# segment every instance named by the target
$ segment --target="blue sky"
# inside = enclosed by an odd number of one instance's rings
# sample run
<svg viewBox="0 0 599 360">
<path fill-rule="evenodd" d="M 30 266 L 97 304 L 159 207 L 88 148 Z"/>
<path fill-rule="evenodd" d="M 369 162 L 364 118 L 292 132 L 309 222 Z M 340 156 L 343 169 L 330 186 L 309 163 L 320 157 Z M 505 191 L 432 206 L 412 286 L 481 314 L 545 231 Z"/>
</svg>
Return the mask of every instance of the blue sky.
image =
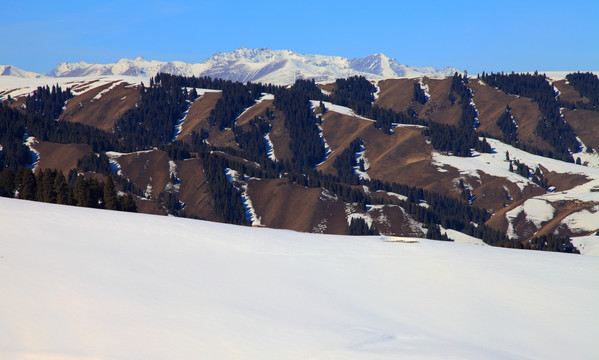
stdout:
<svg viewBox="0 0 599 360">
<path fill-rule="evenodd" d="M 125 57 L 130 58 L 141 56 L 149 60 L 201 62 L 218 51 L 228 52 L 240 47 L 286 49 L 301 53 L 358 57 L 379 53 L 395 58 L 402 64 L 441 68 L 451 66 L 474 73 L 484 71 L 504 71 L 599 70 L 599 2 L 594 0 L 580 1 L 527 0 L 391 1 L 273 1 L 269 0 L 249 1 L 212 0 L 186 1 L 151 0 L 147 1 L 46 1 L 21 0 L 3 4 L 0 16 L 0 64 L 11 64 L 29 71 L 47 73 L 59 62 L 87 62 L 109 63 Z"/>
</svg>

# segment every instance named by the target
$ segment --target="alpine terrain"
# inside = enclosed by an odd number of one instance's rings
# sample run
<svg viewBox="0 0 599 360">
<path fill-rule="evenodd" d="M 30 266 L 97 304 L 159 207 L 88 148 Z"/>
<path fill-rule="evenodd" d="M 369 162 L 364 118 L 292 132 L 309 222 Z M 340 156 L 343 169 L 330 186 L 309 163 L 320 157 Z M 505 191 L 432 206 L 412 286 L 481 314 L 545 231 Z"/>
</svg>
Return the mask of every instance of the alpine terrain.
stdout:
<svg viewBox="0 0 599 360">
<path fill-rule="evenodd" d="M 425 238 L 540 250 L 596 254 L 599 228 L 599 79 L 595 73 L 564 72 L 548 73 L 496 73 L 466 74 L 451 68 L 442 70 L 406 66 L 380 53 L 359 59 L 299 54 L 287 50 L 241 49 L 228 53 L 219 53 L 198 64 L 123 59 L 113 64 L 60 63 L 46 75 L 27 72 L 12 66 L 1 66 L 0 87 L 0 196 L 88 207 L 177 216 L 250 226 L 296 230 L 300 232 Z"/>
</svg>

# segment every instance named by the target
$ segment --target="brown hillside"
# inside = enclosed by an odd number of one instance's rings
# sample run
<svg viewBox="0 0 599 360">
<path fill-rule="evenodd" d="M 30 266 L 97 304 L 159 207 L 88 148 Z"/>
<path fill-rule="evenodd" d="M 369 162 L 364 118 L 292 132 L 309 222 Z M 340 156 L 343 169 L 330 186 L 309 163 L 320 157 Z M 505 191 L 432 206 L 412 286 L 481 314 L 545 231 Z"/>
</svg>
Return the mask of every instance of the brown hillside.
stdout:
<svg viewBox="0 0 599 360">
<path fill-rule="evenodd" d="M 499 117 L 505 112 L 506 108 L 515 98 L 515 96 L 508 95 L 503 92 L 492 87 L 481 84 L 478 79 L 471 79 L 468 85 L 469 88 L 473 90 L 473 100 L 479 113 L 479 119 L 480 125 L 478 129 L 479 131 L 491 134 L 493 136 L 500 138 L 502 135 L 500 128 L 496 124 Z"/>
<path fill-rule="evenodd" d="M 70 170 L 76 168 L 78 160 L 93 153 L 90 145 L 86 144 L 62 144 L 50 142 L 39 142 L 34 145 L 35 150 L 39 152 L 40 156 L 37 166 L 38 169 L 45 169 L 49 168 L 53 169 L 57 169 L 63 172 L 66 176 Z"/>
<path fill-rule="evenodd" d="M 338 174 L 333 165 L 335 158 L 343 152 L 355 138 L 359 137 L 363 130 L 369 127 L 373 128 L 373 122 L 353 116 L 342 114 L 332 111 L 327 111 L 323 117 L 322 125 L 323 133 L 332 153 L 328 158 L 318 169 L 328 174 Z"/>
<path fill-rule="evenodd" d="M 191 104 L 186 117 L 182 125 L 181 131 L 176 140 L 181 140 L 186 141 L 188 136 L 194 131 L 198 133 L 203 129 L 208 130 L 210 126 L 207 121 L 207 119 L 211 111 L 215 106 L 217 102 L 222 96 L 222 92 L 207 92 Z"/>
<path fill-rule="evenodd" d="M 452 105 L 448 98 L 450 93 L 451 87 L 452 77 L 440 80 L 436 79 L 425 79 L 425 83 L 429 85 L 430 98 L 423 106 L 418 115 L 423 119 L 450 125 L 458 125 L 461 118 L 462 111 L 459 103 L 459 99 Z"/>
<path fill-rule="evenodd" d="M 107 92 L 102 94 L 99 99 L 93 99 L 99 94 L 115 84 L 117 82 L 113 82 L 87 91 L 67 101 L 66 109 L 60 117 L 61 120 L 80 123 L 98 128 L 102 130 L 109 130 L 113 128 L 115 122 L 128 110 L 134 108 L 135 104 L 140 101 L 139 89 L 124 83 L 119 84 Z"/>
<path fill-rule="evenodd" d="M 151 198 L 157 198 L 170 180 L 169 171 L 169 158 L 166 152 L 159 150 L 153 150 L 126 154 L 116 159 L 121 167 L 122 174 L 144 191 L 146 191 L 146 195 Z M 147 186 L 150 185 L 151 189 Z"/>
<path fill-rule="evenodd" d="M 320 188 L 308 188 L 298 185 L 288 183 L 286 179 L 274 179 L 272 180 L 249 180 L 248 185 L 248 194 L 263 225 L 273 228 L 282 228 L 305 232 L 319 232 L 335 234 L 347 234 L 348 228 L 344 213 L 344 203 L 340 200 L 333 197 L 327 196 L 327 191 Z"/>
<path fill-rule="evenodd" d="M 479 172 L 480 179 L 472 192 L 475 197 L 472 205 L 498 212 L 506 207 L 525 199 L 544 194 L 545 190 L 535 185 L 531 185 L 527 186 L 522 190 L 515 184 L 504 178 L 492 176 Z"/>
<path fill-rule="evenodd" d="M 543 117 L 542 113 L 538 110 L 538 105 L 529 98 L 519 97 L 510 102 L 511 112 L 516 121 L 518 128 L 517 132 L 519 141 L 524 144 L 535 147 L 542 150 L 551 150 L 551 146 L 539 137 L 536 130 L 539 122 Z"/>
<path fill-rule="evenodd" d="M 177 176 L 181 181 L 178 196 L 179 200 L 185 203 L 184 211 L 186 216 L 213 221 L 221 221 L 214 212 L 212 201 L 212 195 L 209 189 L 209 185 L 206 180 L 201 160 L 197 159 L 189 159 L 182 161 L 176 161 L 177 168 L 176 170 Z"/>
<path fill-rule="evenodd" d="M 271 132 L 269 136 L 273 145 L 275 155 L 278 161 L 289 161 L 293 158 L 293 154 L 289 147 L 290 140 L 289 133 L 285 126 L 285 118 L 282 112 L 276 109 L 273 111 L 274 119 L 268 121 L 272 124 Z"/>
<path fill-rule="evenodd" d="M 579 92 L 575 90 L 572 86 L 568 84 L 566 80 L 561 80 L 553 82 L 553 84 L 560 92 L 559 98 L 563 100 L 571 103 L 575 103 L 579 101 L 584 103 L 588 103 L 589 99 L 585 97 L 581 97 Z"/>
<path fill-rule="evenodd" d="M 565 119 L 574 129 L 576 133 L 584 143 L 586 145 L 599 150 L 599 112 L 586 110 L 572 110 L 564 109 L 563 111 Z M 584 152 L 587 149 L 583 149 Z"/>
<path fill-rule="evenodd" d="M 414 84 L 418 82 L 417 79 L 390 79 L 379 81 L 377 85 L 380 90 L 378 98 L 374 104 L 382 108 L 386 108 L 391 109 L 397 112 L 403 112 L 408 109 L 414 96 Z"/>
<path fill-rule="evenodd" d="M 264 100 L 248 109 L 236 120 L 236 126 L 242 126 L 246 124 L 251 120 L 260 115 L 264 113 L 269 106 L 272 110 L 274 100 Z"/>
</svg>

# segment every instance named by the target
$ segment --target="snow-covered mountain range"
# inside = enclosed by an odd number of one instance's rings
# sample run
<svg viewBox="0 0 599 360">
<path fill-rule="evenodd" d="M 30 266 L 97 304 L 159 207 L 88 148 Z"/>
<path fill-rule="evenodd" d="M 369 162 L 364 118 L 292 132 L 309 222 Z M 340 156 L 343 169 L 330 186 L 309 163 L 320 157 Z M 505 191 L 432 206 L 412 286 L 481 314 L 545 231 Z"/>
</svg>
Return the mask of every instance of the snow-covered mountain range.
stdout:
<svg viewBox="0 0 599 360">
<path fill-rule="evenodd" d="M 83 61 L 76 63 L 60 63 L 46 75 L 52 77 L 70 77 L 116 75 L 143 76 L 152 76 L 160 72 L 188 76 L 207 76 L 235 81 L 271 83 L 280 85 L 293 83 L 297 78 L 312 79 L 319 81 L 329 81 L 350 76 L 359 75 L 372 79 L 407 77 L 412 78 L 425 76 L 433 78 L 442 78 L 454 74 L 458 70 L 450 67 L 440 70 L 430 67 L 414 67 L 400 64 L 397 60 L 388 57 L 381 53 L 361 58 L 350 59 L 338 56 L 311 55 L 299 54 L 289 50 L 255 49 L 242 48 L 226 53 L 220 52 L 200 63 L 187 63 L 179 61 L 162 62 L 138 57 L 134 59 L 122 59 L 112 64 L 90 64 Z M 9 73 L 3 75 L 32 77 L 45 75 L 26 72 L 14 67 L 6 66 L 14 69 Z"/>
</svg>

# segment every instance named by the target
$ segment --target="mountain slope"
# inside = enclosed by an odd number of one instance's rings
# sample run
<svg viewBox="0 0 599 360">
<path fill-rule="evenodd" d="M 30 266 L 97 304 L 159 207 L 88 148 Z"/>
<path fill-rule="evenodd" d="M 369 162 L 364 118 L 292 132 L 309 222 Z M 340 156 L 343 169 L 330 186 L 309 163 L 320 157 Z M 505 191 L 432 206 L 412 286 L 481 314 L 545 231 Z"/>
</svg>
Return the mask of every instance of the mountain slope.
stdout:
<svg viewBox="0 0 599 360">
<path fill-rule="evenodd" d="M 599 357 L 595 336 L 599 331 L 599 314 L 595 309 L 599 299 L 599 258 L 505 249 L 421 240 L 416 243 L 387 242 L 381 237 L 349 237 L 314 235 L 285 231 L 242 227 L 192 220 L 78 208 L 0 198 L 0 249 L 0 321 L 0 357 L 7 360 L 44 359 L 100 360 L 197 358 L 310 359 L 422 359 L 506 359 L 589 359 Z"/>
</svg>

